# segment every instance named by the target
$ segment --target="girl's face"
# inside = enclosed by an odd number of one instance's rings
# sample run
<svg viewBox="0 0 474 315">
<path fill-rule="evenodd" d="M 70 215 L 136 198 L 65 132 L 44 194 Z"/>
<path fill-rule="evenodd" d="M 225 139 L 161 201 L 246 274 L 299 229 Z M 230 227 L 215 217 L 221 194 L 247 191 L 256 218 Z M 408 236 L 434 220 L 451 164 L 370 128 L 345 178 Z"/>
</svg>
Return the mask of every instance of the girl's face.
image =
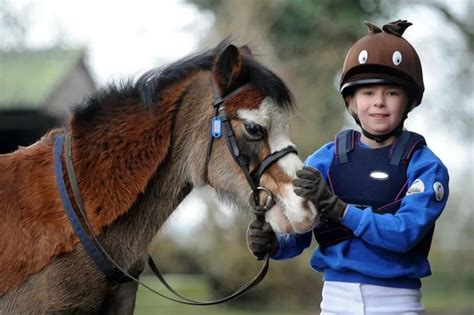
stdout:
<svg viewBox="0 0 474 315">
<path fill-rule="evenodd" d="M 387 134 L 394 130 L 400 123 L 403 118 L 403 115 L 408 104 L 408 96 L 405 90 L 401 87 L 394 85 L 369 85 L 358 88 L 353 95 L 349 99 L 349 107 L 351 111 L 357 115 L 363 128 L 373 135 L 382 135 Z M 392 143 L 389 140 L 386 144 Z"/>
</svg>

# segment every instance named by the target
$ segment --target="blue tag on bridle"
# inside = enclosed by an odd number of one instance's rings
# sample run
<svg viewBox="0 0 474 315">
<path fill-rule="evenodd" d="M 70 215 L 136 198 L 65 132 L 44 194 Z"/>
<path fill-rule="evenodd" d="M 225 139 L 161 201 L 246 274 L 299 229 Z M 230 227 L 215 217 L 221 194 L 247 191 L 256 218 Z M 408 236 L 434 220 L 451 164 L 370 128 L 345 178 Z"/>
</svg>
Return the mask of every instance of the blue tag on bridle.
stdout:
<svg viewBox="0 0 474 315">
<path fill-rule="evenodd" d="M 222 121 L 219 116 L 215 116 L 212 118 L 211 125 L 211 134 L 213 138 L 217 139 L 221 137 L 222 133 Z"/>
</svg>

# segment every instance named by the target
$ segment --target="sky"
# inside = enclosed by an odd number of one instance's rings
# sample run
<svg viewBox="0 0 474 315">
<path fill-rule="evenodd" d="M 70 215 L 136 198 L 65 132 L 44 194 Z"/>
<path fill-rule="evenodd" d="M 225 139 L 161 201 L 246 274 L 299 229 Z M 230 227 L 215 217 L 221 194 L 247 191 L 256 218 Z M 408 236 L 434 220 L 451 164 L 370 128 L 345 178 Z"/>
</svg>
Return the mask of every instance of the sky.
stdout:
<svg viewBox="0 0 474 315">
<path fill-rule="evenodd" d="M 133 76 L 161 64 L 176 60 L 197 49 L 201 37 L 212 24 L 213 16 L 199 11 L 193 6 L 178 0 L 147 1 L 143 0 L 126 1 L 122 0 L 90 0 L 72 1 L 50 0 L 0 0 L 0 4 L 7 4 L 22 15 L 29 22 L 26 42 L 29 47 L 49 47 L 58 43 L 66 47 L 86 47 L 88 52 L 87 60 L 98 85 L 104 85 L 110 82 Z"/>
<path fill-rule="evenodd" d="M 49 47 L 58 43 L 65 47 L 83 47 L 87 49 L 87 62 L 98 85 L 103 86 L 110 82 L 134 77 L 149 69 L 178 59 L 200 48 L 200 43 L 206 33 L 212 26 L 214 19 L 212 14 L 199 11 L 193 6 L 180 0 L 164 0 L 158 1 L 136 0 L 132 1 L 120 0 L 83 0 L 79 1 L 49 0 L 0 0 L 0 6 L 7 4 L 27 20 L 29 25 L 26 41 L 28 46 L 37 48 Z M 450 72 L 450 63 L 439 64 L 438 60 L 444 60 L 444 56 L 438 55 L 443 52 L 435 46 L 440 43 L 448 44 L 458 39 L 454 30 L 440 26 L 440 16 L 429 11 L 410 8 L 401 14 L 402 18 L 417 22 L 405 32 L 404 36 L 415 46 L 422 58 L 426 90 L 425 97 L 422 105 L 411 113 L 406 125 L 409 129 L 423 134 L 429 139 L 428 143 L 431 149 L 442 159 L 455 177 L 474 159 L 472 145 L 463 143 L 446 131 L 449 127 L 427 121 L 426 112 L 431 110 L 436 106 L 446 106 L 444 102 L 446 81 L 440 77 Z M 189 225 L 196 226 L 205 214 L 205 206 L 191 199 L 182 208 L 193 205 L 194 211 L 176 211 L 172 219 L 172 226 L 178 226 L 180 222 L 185 222 L 185 229 L 190 231 Z M 465 0 L 452 0 L 451 3 L 454 10 L 463 10 Z M 453 58 L 459 52 L 453 51 L 451 56 L 445 56 Z"/>
<path fill-rule="evenodd" d="M 446 106 L 458 106 L 456 97 L 450 90 L 450 86 L 457 83 L 450 80 L 459 67 L 464 67 L 470 65 L 461 65 L 457 63 L 465 53 L 466 49 L 459 49 L 459 43 L 464 42 L 455 26 L 444 24 L 444 18 L 437 12 L 423 8 L 409 7 L 399 15 L 415 24 L 405 31 L 404 36 L 416 49 L 422 62 L 425 91 L 422 103 L 410 113 L 405 126 L 410 130 L 423 134 L 426 138 L 429 146 L 441 159 L 455 176 L 469 165 L 474 158 L 472 143 L 467 143 L 450 132 L 451 127 L 438 114 L 437 107 Z M 468 13 L 463 11 L 466 1 L 462 0 L 451 0 L 446 4 L 451 4 L 450 9 L 457 14 L 463 15 Z M 467 108 L 472 113 L 474 109 L 473 91 Z M 447 50 L 446 47 L 457 47 L 459 50 Z M 471 130 L 471 139 L 473 138 Z"/>
<path fill-rule="evenodd" d="M 162 0 L 158 1 L 136 0 L 131 1 L 117 0 L 88 0 L 74 1 L 52 0 L 0 0 L 0 6 L 7 4 L 29 22 L 26 43 L 29 48 L 47 48 L 59 43 L 64 47 L 81 47 L 87 49 L 86 61 L 98 86 L 103 86 L 109 83 L 135 77 L 152 68 L 174 61 L 191 53 L 199 48 L 200 41 L 213 22 L 212 14 L 202 13 L 193 6 L 178 0 Z M 181 234 L 191 233 L 195 230 L 206 215 L 206 205 L 200 201 L 199 193 L 192 193 L 174 214 L 165 227 L 165 232 Z"/>
</svg>

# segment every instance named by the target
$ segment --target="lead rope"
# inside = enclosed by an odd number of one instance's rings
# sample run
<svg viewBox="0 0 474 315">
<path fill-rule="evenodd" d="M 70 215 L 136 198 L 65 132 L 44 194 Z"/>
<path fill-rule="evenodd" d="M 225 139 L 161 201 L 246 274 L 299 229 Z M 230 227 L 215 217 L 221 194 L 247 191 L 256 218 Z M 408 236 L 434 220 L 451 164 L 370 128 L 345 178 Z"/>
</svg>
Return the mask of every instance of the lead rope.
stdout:
<svg viewBox="0 0 474 315">
<path fill-rule="evenodd" d="M 154 262 L 150 255 L 148 262 L 150 268 L 157 277 L 166 288 L 172 293 L 176 296 L 182 299 L 187 302 L 178 301 L 180 303 L 199 306 L 220 304 L 236 298 L 240 296 L 260 283 L 265 277 L 269 268 L 270 253 L 266 253 L 264 257 L 264 261 L 260 270 L 258 274 L 251 280 L 245 284 L 232 294 L 224 298 L 212 301 L 198 301 L 185 297 L 174 290 L 165 279 Z M 257 220 L 263 224 L 265 221 L 264 215 L 267 210 L 273 206 L 273 198 L 271 203 L 270 199 L 266 199 L 266 202 L 264 206 L 254 206 L 254 214 Z M 252 194 L 250 198 L 252 199 L 256 197 Z M 174 298 L 173 301 L 176 301 Z"/>
</svg>

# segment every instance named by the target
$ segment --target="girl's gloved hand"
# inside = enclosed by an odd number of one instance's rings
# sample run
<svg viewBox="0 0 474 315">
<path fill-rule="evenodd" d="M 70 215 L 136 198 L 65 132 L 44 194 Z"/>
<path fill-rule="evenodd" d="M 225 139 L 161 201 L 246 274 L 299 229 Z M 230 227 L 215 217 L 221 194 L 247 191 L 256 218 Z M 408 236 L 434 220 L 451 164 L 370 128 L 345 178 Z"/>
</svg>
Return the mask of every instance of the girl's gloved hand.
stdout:
<svg viewBox="0 0 474 315">
<path fill-rule="evenodd" d="M 277 238 L 269 223 L 265 222 L 255 219 L 249 225 L 247 231 L 247 244 L 249 249 L 253 255 L 257 257 L 257 260 L 263 260 L 266 254 L 270 252 L 270 257 L 278 251 L 278 243 Z"/>
<path fill-rule="evenodd" d="M 329 220 L 335 222 L 339 222 L 342 218 L 347 205 L 347 204 L 338 198 L 332 191 L 321 175 L 319 171 L 311 167 L 305 166 L 300 170 L 296 174 L 298 178 L 293 180 L 294 190 L 297 195 L 313 202 L 319 213 L 319 220 L 322 222 Z"/>
</svg>

